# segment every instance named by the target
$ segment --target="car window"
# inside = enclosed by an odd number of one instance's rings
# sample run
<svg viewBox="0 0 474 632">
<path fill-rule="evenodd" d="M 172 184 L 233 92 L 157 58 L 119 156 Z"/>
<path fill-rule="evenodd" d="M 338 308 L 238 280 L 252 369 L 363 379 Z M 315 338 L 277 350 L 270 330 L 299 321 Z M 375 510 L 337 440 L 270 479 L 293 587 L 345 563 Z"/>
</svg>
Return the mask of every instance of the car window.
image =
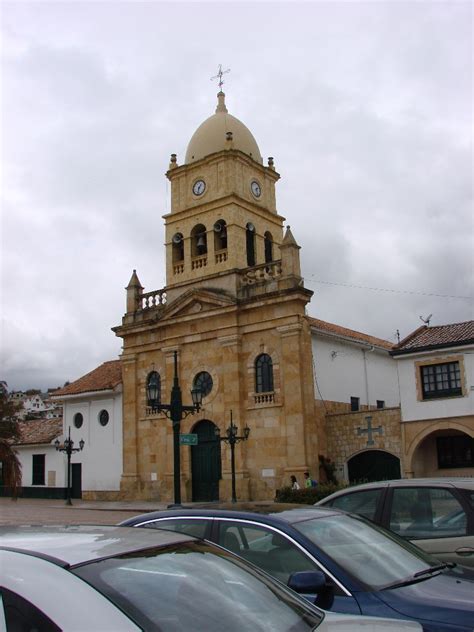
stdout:
<svg viewBox="0 0 474 632">
<path fill-rule="evenodd" d="M 393 488 L 393 497 L 390 518 L 389 528 L 402 536 L 410 539 L 437 538 L 467 535 L 467 516 L 460 503 L 450 490 L 445 488 L 407 487 L 406 488 Z"/>
<path fill-rule="evenodd" d="M 325 504 L 332 507 L 361 515 L 371 520 L 374 520 L 378 502 L 383 488 L 377 488 L 375 489 L 366 490 L 348 493 L 337 497 Z"/>
<path fill-rule="evenodd" d="M 318 626 L 323 617 L 321 612 L 306 604 L 304 600 L 282 586 L 250 568 L 244 561 L 229 553 L 201 541 L 191 541 L 186 543 L 135 551 L 119 556 L 93 561 L 72 569 L 73 573 L 105 595 L 143 629 L 149 632 L 176 632 L 180 630 L 200 630 L 208 632 L 240 632 L 244 630 L 282 632 L 309 632 Z"/>
<path fill-rule="evenodd" d="M 140 525 L 142 527 L 156 529 L 161 529 L 174 531 L 200 538 L 204 538 L 206 531 L 208 521 L 204 519 L 192 519 L 175 518 L 171 519 L 164 519 L 153 521 Z"/>
<path fill-rule="evenodd" d="M 61 629 L 48 617 L 36 607 L 28 601 L 19 595 L 5 588 L 1 588 L 1 601 L 3 605 L 4 613 L 7 629 L 10 632 L 25 632 L 29 631 L 40 632 L 60 632 Z"/>
<path fill-rule="evenodd" d="M 222 521 L 219 526 L 218 543 L 241 556 L 245 559 L 255 564 L 276 578 L 287 583 L 291 573 L 299 571 L 314 570 L 319 570 L 319 567 L 286 537 L 264 526 L 248 525 L 242 522 Z"/>
</svg>

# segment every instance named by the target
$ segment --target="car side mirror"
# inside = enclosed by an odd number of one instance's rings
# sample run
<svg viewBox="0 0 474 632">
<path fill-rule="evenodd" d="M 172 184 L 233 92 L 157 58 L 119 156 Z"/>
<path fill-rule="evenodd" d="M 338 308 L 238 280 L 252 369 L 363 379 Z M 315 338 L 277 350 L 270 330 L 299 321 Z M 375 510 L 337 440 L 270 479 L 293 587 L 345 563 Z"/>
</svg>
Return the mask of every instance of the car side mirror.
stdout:
<svg viewBox="0 0 474 632">
<path fill-rule="evenodd" d="M 326 577 L 322 571 L 298 571 L 300 572 L 295 572 L 290 575 L 287 585 L 296 592 L 302 594 L 317 594 L 326 589 Z"/>
</svg>

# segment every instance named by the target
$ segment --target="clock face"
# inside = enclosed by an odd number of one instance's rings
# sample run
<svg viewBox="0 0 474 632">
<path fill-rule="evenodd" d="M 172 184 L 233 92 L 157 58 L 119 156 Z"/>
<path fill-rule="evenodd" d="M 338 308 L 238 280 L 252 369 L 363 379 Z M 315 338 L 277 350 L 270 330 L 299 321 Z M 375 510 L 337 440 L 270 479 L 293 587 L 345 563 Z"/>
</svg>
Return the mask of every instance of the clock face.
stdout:
<svg viewBox="0 0 474 632">
<path fill-rule="evenodd" d="M 254 196 L 257 197 L 257 198 L 261 196 L 261 188 L 258 182 L 254 180 L 254 181 L 251 182 L 251 190 Z"/>
<path fill-rule="evenodd" d="M 193 184 L 193 191 L 194 195 L 199 196 L 203 194 L 205 190 L 206 186 L 204 180 L 200 179 Z"/>
</svg>

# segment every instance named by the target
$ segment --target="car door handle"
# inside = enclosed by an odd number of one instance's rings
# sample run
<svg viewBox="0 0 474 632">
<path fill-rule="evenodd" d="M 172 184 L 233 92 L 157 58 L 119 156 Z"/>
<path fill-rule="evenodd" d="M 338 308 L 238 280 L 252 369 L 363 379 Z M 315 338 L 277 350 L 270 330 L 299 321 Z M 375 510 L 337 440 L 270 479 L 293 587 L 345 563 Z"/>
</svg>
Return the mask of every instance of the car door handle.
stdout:
<svg viewBox="0 0 474 632">
<path fill-rule="evenodd" d="M 456 549 L 456 551 L 455 551 L 457 555 L 465 557 L 466 556 L 474 555 L 474 548 L 464 547 L 463 547 Z"/>
</svg>

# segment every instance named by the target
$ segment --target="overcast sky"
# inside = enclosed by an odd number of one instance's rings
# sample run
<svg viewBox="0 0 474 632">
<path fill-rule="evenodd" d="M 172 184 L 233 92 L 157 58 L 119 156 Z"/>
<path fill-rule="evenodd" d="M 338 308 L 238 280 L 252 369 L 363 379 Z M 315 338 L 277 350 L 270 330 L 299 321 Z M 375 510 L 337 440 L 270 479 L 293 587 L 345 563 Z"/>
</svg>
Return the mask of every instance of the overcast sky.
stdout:
<svg viewBox="0 0 474 632">
<path fill-rule="evenodd" d="M 111 331 L 125 313 L 125 288 L 135 267 L 146 292 L 165 286 L 163 214 L 169 210 L 169 191 L 166 176 L 171 152 L 183 163 L 187 144 L 198 125 L 215 111 L 217 84 L 210 81 L 220 64 L 232 70 L 224 76 L 228 111 L 245 123 L 255 136 L 263 157 L 273 156 L 281 179 L 277 186 L 277 208 L 299 243 L 305 285 L 314 291 L 309 315 L 396 342 L 396 330 L 403 337 L 421 325 L 420 316 L 431 316 L 433 326 L 473 319 L 474 258 L 472 129 L 473 123 L 473 19 L 471 2 L 380 1 L 362 2 L 177 2 L 2 2 L 2 163 L 1 358 L 0 377 L 13 389 L 56 387 L 120 355 L 121 341 Z"/>
</svg>

